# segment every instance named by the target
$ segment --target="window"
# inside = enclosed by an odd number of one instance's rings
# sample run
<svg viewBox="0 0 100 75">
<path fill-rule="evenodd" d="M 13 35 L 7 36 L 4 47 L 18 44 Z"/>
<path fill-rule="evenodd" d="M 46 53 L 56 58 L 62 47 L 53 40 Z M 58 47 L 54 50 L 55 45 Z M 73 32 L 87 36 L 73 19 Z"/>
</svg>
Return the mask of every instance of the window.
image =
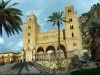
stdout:
<svg viewBox="0 0 100 75">
<path fill-rule="evenodd" d="M 29 36 L 32 34 L 28 33 L 28 37 Z"/>
<path fill-rule="evenodd" d="M 73 46 L 74 47 L 77 45 L 74 41 Z"/>
<path fill-rule="evenodd" d="M 69 22 L 72 22 L 72 18 L 69 18 Z"/>
<path fill-rule="evenodd" d="M 63 40 L 65 40 L 65 30 L 63 30 Z"/>
<path fill-rule="evenodd" d="M 28 29 L 31 29 L 31 26 L 28 26 Z"/>
<path fill-rule="evenodd" d="M 69 9 L 68 12 L 69 13 L 72 11 Z"/>
<path fill-rule="evenodd" d="M 73 24 L 71 27 L 70 25 L 70 29 L 74 29 Z"/>
<path fill-rule="evenodd" d="M 72 33 L 72 37 L 74 37 L 74 33 Z"/>
<path fill-rule="evenodd" d="M 28 51 L 30 48 L 31 47 L 27 47 Z"/>
<path fill-rule="evenodd" d="M 30 39 L 28 39 L 28 43 L 30 43 Z"/>
<path fill-rule="evenodd" d="M 29 20 L 31 21 L 31 17 Z"/>
</svg>

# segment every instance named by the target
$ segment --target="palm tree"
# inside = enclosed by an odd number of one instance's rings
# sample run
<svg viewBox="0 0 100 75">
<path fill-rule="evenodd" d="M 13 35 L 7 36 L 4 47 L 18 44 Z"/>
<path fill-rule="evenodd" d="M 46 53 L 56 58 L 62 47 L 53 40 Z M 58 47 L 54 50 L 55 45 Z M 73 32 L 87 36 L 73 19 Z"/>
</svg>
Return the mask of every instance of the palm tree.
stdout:
<svg viewBox="0 0 100 75">
<path fill-rule="evenodd" d="M 63 26 L 63 22 L 67 22 L 64 20 L 63 13 L 64 12 L 53 12 L 52 15 L 49 16 L 47 22 L 49 22 L 54 23 L 51 25 L 55 26 L 53 25 L 57 25 L 58 29 L 58 44 L 59 56 L 59 60 L 60 58 L 60 29 L 61 23 Z M 59 61 L 59 63 L 60 63 L 60 62 Z"/>
<path fill-rule="evenodd" d="M 9 5 L 9 4 L 11 0 L 5 2 L 4 0 L 0 1 L 0 34 L 2 37 L 2 29 L 3 27 L 5 31 L 9 38 L 9 35 L 12 35 L 13 34 L 14 36 L 16 31 L 19 35 L 19 31 L 22 31 L 21 27 L 22 23 L 22 22 L 21 18 L 22 14 L 21 10 L 18 9 L 14 7 L 14 6 L 18 4 L 19 3 L 15 3 L 11 5 Z"/>
</svg>

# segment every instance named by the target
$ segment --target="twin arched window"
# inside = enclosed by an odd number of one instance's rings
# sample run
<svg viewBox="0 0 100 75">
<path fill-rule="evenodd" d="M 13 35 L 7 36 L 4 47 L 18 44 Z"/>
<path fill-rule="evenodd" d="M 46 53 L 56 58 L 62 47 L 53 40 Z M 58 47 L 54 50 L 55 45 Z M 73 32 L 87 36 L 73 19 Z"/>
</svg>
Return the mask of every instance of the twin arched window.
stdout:
<svg viewBox="0 0 100 75">
<path fill-rule="evenodd" d="M 28 26 L 28 29 L 31 29 L 31 26 Z"/>
<path fill-rule="evenodd" d="M 69 18 L 69 22 L 72 22 L 72 18 Z"/>
<path fill-rule="evenodd" d="M 70 25 L 70 29 L 74 29 L 73 24 L 71 27 Z"/>
<path fill-rule="evenodd" d="M 71 11 L 71 9 L 69 9 L 68 12 L 69 14 Z"/>
</svg>

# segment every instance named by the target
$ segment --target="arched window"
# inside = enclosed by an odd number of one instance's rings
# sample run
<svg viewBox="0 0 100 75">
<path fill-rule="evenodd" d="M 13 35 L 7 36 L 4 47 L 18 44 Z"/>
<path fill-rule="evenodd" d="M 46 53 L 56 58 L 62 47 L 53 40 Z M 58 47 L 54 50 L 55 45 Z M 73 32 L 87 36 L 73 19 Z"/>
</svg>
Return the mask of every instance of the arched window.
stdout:
<svg viewBox="0 0 100 75">
<path fill-rule="evenodd" d="M 63 30 L 63 40 L 65 40 L 65 30 Z"/>
<path fill-rule="evenodd" d="M 70 25 L 70 29 L 74 29 L 73 24 L 71 27 Z"/>
<path fill-rule="evenodd" d="M 30 43 L 30 39 L 28 39 L 28 43 Z"/>
<path fill-rule="evenodd" d="M 74 33 L 72 33 L 72 37 L 74 37 Z"/>
<path fill-rule="evenodd" d="M 69 14 L 71 11 L 71 9 L 69 9 L 68 12 Z"/>
<path fill-rule="evenodd" d="M 27 47 L 28 50 L 30 50 L 30 47 Z"/>
<path fill-rule="evenodd" d="M 74 41 L 73 43 L 73 47 L 75 47 L 77 45 Z"/>
<path fill-rule="evenodd" d="M 28 29 L 31 29 L 31 26 L 28 26 Z"/>
<path fill-rule="evenodd" d="M 32 34 L 28 33 L 28 37 L 29 36 Z"/>
<path fill-rule="evenodd" d="M 31 21 L 31 17 L 29 20 Z"/>
<path fill-rule="evenodd" d="M 69 18 L 69 22 L 72 22 L 72 18 Z"/>
</svg>

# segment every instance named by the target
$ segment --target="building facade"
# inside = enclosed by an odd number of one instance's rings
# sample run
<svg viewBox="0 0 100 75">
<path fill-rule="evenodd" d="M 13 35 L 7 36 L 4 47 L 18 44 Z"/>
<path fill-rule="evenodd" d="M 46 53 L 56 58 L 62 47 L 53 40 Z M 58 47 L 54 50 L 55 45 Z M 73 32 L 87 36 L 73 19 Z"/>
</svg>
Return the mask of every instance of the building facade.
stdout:
<svg viewBox="0 0 100 75">
<path fill-rule="evenodd" d="M 4 63 L 8 63 L 19 62 L 20 60 L 20 58 L 19 53 L 10 52 L 6 52 L 4 53 L 0 53 L 0 64 Z"/>
<path fill-rule="evenodd" d="M 33 61 L 39 60 L 43 60 L 54 59 L 59 56 L 58 45 L 58 32 L 55 28 L 55 30 L 50 30 L 46 32 L 41 32 L 40 30 L 40 26 L 38 25 L 36 16 L 33 14 L 31 14 L 27 16 L 27 18 L 26 22 L 24 26 L 23 33 L 23 45 L 24 51 L 25 61 L 29 62 L 35 60 Z M 64 17 L 65 15 L 65 20 L 68 21 L 69 23 L 66 22 L 64 25 L 64 29 L 61 29 L 60 32 L 60 52 L 61 50 L 60 57 L 61 59 L 68 58 L 72 57 L 73 55 L 78 54 L 80 56 L 81 56 L 83 51 L 82 50 L 82 41 L 79 25 L 77 14 L 74 11 L 74 9 L 72 5 L 67 5 L 65 8 Z"/>
</svg>

